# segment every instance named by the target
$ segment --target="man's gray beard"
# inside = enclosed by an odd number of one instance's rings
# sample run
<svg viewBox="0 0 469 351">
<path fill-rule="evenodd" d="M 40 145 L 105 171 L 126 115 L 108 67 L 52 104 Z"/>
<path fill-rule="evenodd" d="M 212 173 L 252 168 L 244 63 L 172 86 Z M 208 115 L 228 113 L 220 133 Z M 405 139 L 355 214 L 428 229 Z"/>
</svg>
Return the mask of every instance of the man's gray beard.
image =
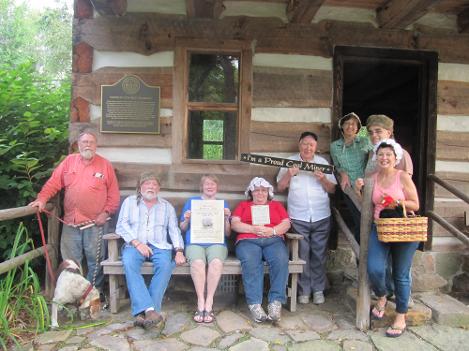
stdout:
<svg viewBox="0 0 469 351">
<path fill-rule="evenodd" d="M 84 159 L 88 160 L 92 159 L 94 155 L 93 151 L 89 150 L 80 150 L 80 154 Z"/>
<path fill-rule="evenodd" d="M 146 201 L 151 201 L 155 199 L 156 199 L 157 195 L 158 194 L 152 193 L 142 193 L 142 198 Z"/>
</svg>

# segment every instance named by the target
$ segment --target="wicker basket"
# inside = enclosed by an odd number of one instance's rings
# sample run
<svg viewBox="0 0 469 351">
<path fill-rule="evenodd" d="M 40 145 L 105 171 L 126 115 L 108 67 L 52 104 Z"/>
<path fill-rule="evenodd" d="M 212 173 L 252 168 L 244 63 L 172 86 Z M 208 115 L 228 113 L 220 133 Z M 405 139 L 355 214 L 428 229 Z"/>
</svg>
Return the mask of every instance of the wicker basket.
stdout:
<svg viewBox="0 0 469 351">
<path fill-rule="evenodd" d="M 427 241 L 428 218 L 424 216 L 420 216 L 414 215 L 408 216 L 405 209 L 405 205 L 403 208 L 404 218 L 381 218 L 374 220 L 377 228 L 378 238 L 381 242 L 408 242 Z"/>
</svg>

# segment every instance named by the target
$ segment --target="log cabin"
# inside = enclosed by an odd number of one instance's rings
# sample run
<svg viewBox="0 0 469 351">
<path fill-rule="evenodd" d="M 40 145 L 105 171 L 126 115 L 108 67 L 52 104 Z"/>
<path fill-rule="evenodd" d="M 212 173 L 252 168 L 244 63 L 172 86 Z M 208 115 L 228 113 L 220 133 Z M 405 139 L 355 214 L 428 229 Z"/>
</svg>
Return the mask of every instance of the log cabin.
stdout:
<svg viewBox="0 0 469 351">
<path fill-rule="evenodd" d="M 433 174 L 467 194 L 469 190 L 469 2 L 461 0 L 345 0 L 75 0 L 73 32 L 73 80 L 70 122 L 70 143 L 75 141 L 77 129 L 85 122 L 100 128 L 102 120 L 101 87 L 115 84 L 128 75 L 138 76 L 146 85 L 159 87 L 159 133 L 100 133 L 98 152 L 114 163 L 123 197 L 133 193 L 138 173 L 150 169 L 161 175 L 162 193 L 179 211 L 184 200 L 198 192 L 200 176 L 206 173 L 217 174 L 221 180 L 221 195 L 233 206 L 242 199 L 245 186 L 253 176 L 262 176 L 274 182 L 278 168 L 240 162 L 241 152 L 284 157 L 296 152 L 298 137 L 305 129 L 319 134 L 319 153 L 328 156 L 330 142 L 340 137 L 336 122 L 343 114 L 354 111 L 360 116 L 364 125 L 369 114 L 384 113 L 395 119 L 395 137 L 410 153 L 414 162 L 414 179 L 420 194 L 422 213 L 433 211 L 461 230 L 467 230 L 465 215 L 469 209 L 467 204 L 428 177 Z M 422 254 L 416 256 L 419 275 L 438 283 L 421 288 L 451 288 L 454 277 L 460 274 L 466 246 L 446 229 L 432 220 L 429 240 Z"/>
</svg>

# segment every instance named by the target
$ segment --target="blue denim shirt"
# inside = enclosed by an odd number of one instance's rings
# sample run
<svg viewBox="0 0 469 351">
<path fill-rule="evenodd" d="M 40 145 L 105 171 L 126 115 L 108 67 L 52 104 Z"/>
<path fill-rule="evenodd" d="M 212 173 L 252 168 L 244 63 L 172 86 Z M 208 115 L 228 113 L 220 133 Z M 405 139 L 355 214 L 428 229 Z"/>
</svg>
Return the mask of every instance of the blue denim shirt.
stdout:
<svg viewBox="0 0 469 351">
<path fill-rule="evenodd" d="M 162 198 L 158 197 L 157 202 L 154 206 L 148 209 L 142 200 L 137 203 L 137 196 L 133 195 L 126 198 L 122 205 L 116 227 L 116 233 L 122 237 L 128 243 L 135 239 L 143 243 L 150 244 L 160 249 L 184 248 L 183 240 L 178 226 L 176 213 L 174 208 L 169 202 Z M 172 242 L 172 246 L 167 240 L 168 234 Z"/>
</svg>

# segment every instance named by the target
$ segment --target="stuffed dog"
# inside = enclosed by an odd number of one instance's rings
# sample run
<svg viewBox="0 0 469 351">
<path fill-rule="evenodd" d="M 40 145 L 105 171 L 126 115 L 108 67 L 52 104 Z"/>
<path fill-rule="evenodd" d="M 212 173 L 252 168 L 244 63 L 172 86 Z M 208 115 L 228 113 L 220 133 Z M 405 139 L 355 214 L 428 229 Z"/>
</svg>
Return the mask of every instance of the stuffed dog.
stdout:
<svg viewBox="0 0 469 351">
<path fill-rule="evenodd" d="M 77 305 L 81 315 L 83 310 L 89 310 L 89 314 L 92 319 L 97 319 L 101 308 L 99 292 L 83 275 L 79 265 L 72 260 L 64 260 L 59 266 L 57 273 L 57 279 L 52 302 L 51 315 L 51 328 L 58 328 L 57 315 L 58 309 L 60 309 L 66 304 L 73 304 Z"/>
</svg>

